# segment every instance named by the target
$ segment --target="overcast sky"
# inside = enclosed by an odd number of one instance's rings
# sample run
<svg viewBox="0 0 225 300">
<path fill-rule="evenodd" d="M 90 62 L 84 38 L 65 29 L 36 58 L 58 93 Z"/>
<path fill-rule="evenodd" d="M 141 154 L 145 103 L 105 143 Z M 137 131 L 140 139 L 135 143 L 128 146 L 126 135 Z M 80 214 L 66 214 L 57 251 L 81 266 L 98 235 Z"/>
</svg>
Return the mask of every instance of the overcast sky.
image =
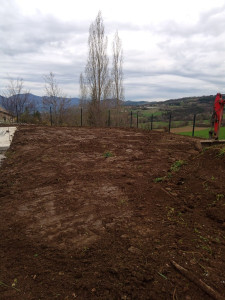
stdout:
<svg viewBox="0 0 225 300">
<path fill-rule="evenodd" d="M 43 76 L 53 71 L 61 88 L 70 97 L 79 97 L 79 76 L 84 70 L 86 64 L 88 48 L 87 46 L 89 26 L 95 19 L 100 9 L 101 10 L 108 39 L 108 54 L 111 55 L 111 44 L 114 33 L 117 29 L 121 39 L 124 53 L 124 76 L 125 96 L 126 100 L 160 100 L 197 95 L 195 96 L 214 94 L 218 92 L 225 93 L 225 0 L 115 0 L 111 1 L 101 0 L 0 0 L 0 94 L 6 85 L 8 78 L 24 78 L 25 88 L 30 90 L 34 94 L 42 96 L 44 92 L 44 83 Z"/>
</svg>

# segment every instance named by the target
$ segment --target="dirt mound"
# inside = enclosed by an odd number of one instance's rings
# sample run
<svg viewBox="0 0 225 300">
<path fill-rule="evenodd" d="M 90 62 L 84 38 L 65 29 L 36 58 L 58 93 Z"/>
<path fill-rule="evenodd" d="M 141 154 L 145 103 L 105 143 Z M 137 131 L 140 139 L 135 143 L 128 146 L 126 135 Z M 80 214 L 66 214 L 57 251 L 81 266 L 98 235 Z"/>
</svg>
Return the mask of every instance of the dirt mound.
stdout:
<svg viewBox="0 0 225 300">
<path fill-rule="evenodd" d="M 218 147 L 201 151 L 198 140 L 167 133 L 129 129 L 75 128 L 59 128 L 24 126 L 17 131 L 6 159 L 1 167 L 0 184 L 0 263 L 0 299 L 7 299 L 211 299 L 217 293 L 225 297 L 225 263 L 224 252 L 225 248 L 224 197 L 225 159 L 222 150 Z M 184 267 L 187 273 L 179 271 L 179 266 Z"/>
</svg>

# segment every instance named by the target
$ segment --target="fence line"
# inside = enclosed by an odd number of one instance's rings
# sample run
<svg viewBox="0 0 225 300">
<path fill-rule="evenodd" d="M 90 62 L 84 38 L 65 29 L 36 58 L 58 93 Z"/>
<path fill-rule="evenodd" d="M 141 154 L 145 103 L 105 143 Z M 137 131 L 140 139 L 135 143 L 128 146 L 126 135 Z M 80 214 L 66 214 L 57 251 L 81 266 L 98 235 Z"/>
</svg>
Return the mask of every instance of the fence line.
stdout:
<svg viewBox="0 0 225 300">
<path fill-rule="evenodd" d="M 69 110 L 64 114 L 62 119 L 66 122 L 62 122 L 59 115 L 54 114 L 51 105 L 49 108 L 49 112 L 45 112 L 41 114 L 41 118 L 36 124 L 42 124 L 54 126 L 78 126 L 82 127 L 87 126 L 115 127 L 128 128 L 137 128 L 151 130 L 163 130 L 169 132 L 175 128 L 181 128 L 186 126 L 190 126 L 189 135 L 195 136 L 196 127 L 211 128 L 211 120 L 207 118 L 203 119 L 202 115 L 192 114 L 193 117 L 187 118 L 190 120 L 179 120 L 179 118 L 171 113 L 163 114 L 162 115 L 145 113 L 145 110 L 136 110 L 138 109 L 131 110 L 128 108 L 121 107 L 120 110 L 112 109 L 108 109 L 102 110 L 99 114 L 99 120 L 95 115 L 94 118 L 97 122 L 96 126 L 94 122 L 91 125 L 87 109 L 83 108 L 73 108 L 73 110 Z M 25 122 L 19 118 L 19 122 L 24 124 Z M 32 123 L 32 119 L 28 119 L 27 123 Z"/>
<path fill-rule="evenodd" d="M 133 112 L 133 110 L 124 112 L 120 112 L 119 116 L 120 120 L 116 119 L 118 116 L 115 115 L 115 111 L 111 110 L 108 110 L 107 114 L 103 112 L 103 116 L 104 118 L 104 113 L 106 118 L 105 124 L 104 126 L 104 121 L 101 126 L 104 127 L 122 127 L 139 128 L 152 130 L 161 129 L 170 133 L 171 129 L 183 127 L 181 126 L 173 126 L 175 121 L 176 122 L 180 122 L 176 119 L 174 122 L 173 120 L 172 113 L 169 114 L 167 120 L 164 117 L 164 121 L 160 121 L 154 120 L 154 116 L 153 113 L 149 119 L 149 122 L 142 123 L 141 117 L 139 111 Z M 85 112 L 84 112 L 83 108 L 80 108 L 80 122 L 77 122 L 77 126 L 79 123 L 81 127 L 85 126 L 91 126 L 89 125 L 86 119 L 86 125 L 84 123 L 84 116 Z M 196 121 L 196 114 L 193 115 L 193 120 L 187 121 L 190 124 L 187 126 L 192 126 L 192 135 L 193 137 L 195 133 Z M 50 109 L 50 114 L 51 126 L 52 124 L 52 114 Z M 210 121 L 209 119 L 209 124 L 205 125 L 205 129 L 210 127 Z M 159 125 L 160 122 L 164 124 L 165 125 Z M 136 117 L 136 123 L 135 125 L 134 121 Z M 184 120 L 180 121 L 181 122 Z"/>
</svg>

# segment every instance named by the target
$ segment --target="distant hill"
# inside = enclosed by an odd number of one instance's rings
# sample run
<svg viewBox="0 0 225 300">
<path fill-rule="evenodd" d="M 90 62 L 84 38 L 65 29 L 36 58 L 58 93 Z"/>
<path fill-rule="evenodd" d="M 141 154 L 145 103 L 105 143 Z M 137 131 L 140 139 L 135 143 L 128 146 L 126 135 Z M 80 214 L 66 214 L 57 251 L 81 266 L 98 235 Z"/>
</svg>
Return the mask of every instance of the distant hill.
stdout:
<svg viewBox="0 0 225 300">
<path fill-rule="evenodd" d="M 34 106 L 36 110 L 42 111 L 43 109 L 43 97 L 45 96 L 38 96 L 31 93 L 29 93 L 28 96 L 29 100 L 34 103 Z M 128 100 L 123 102 L 125 106 L 138 106 L 147 104 L 150 102 L 144 101 L 132 101 Z M 80 99 L 76 97 L 72 98 L 66 98 L 71 100 L 71 106 L 78 106 L 79 104 Z M 0 96 L 0 104 L 1 102 L 1 98 L 3 98 L 4 97 Z M 24 97 L 24 94 L 21 94 L 22 97 Z"/>
<path fill-rule="evenodd" d="M 214 103 L 216 95 L 211 95 L 207 96 L 203 96 L 185 97 L 177 99 L 170 99 L 165 101 L 155 102 L 149 102 L 148 104 L 141 107 L 138 109 L 145 110 L 158 114 L 154 116 L 155 121 L 163 121 L 168 120 L 169 116 L 172 116 L 173 121 L 181 121 L 179 120 L 187 121 L 192 120 L 194 115 L 197 115 L 198 120 L 210 120 L 213 110 Z"/>
<path fill-rule="evenodd" d="M 153 102 L 145 101 L 133 101 L 129 100 L 123 102 L 124 106 L 133 106 L 131 107 L 139 106 L 144 108 L 145 107 L 151 106 L 164 107 L 166 106 L 167 108 L 172 107 L 200 106 L 200 107 L 204 106 L 211 107 L 213 104 L 215 97 L 215 95 L 211 95 L 207 96 L 202 96 L 186 97 L 175 99 L 171 99 L 163 101 L 151 101 Z M 30 101 L 34 103 L 34 106 L 36 110 L 43 111 L 43 97 L 45 96 L 38 96 L 31 93 L 29 93 L 28 96 Z M 67 98 L 71 100 L 71 106 L 78 106 L 79 104 L 80 99 L 75 97 L 73 98 Z M 1 99 L 3 98 L 0 94 L 0 106 L 1 104 Z M 24 97 L 24 94 L 20 95 Z M 225 98 L 224 95 L 223 98 Z M 110 101 L 112 100 L 107 100 Z"/>
<path fill-rule="evenodd" d="M 43 97 L 45 96 L 38 96 L 31 93 L 25 95 L 29 96 L 28 97 L 29 101 L 33 103 L 34 109 L 39 111 L 43 111 L 44 107 L 43 109 Z M 79 105 L 79 98 L 67 98 L 71 100 L 71 104 L 72 106 L 76 106 Z M 0 95 L 0 106 L 2 102 L 3 101 L 1 101 L 4 97 Z M 24 97 L 25 94 L 21 94 L 21 97 Z"/>
<path fill-rule="evenodd" d="M 43 99 L 44 95 L 43 97 L 34 95 L 35 94 L 29 94 L 29 99 L 34 102 L 35 102 L 35 104 L 37 108 L 37 110 L 43 110 Z M 75 106 L 79 105 L 79 98 L 66 98 L 71 100 L 71 104 L 72 106 L 76 105 Z"/>
<path fill-rule="evenodd" d="M 80 99 L 78 98 L 71 98 L 71 105 L 75 105 L 75 106 L 79 105 Z"/>
<path fill-rule="evenodd" d="M 208 95 L 210 96 L 189 97 L 185 97 L 176 99 L 172 99 L 164 101 L 163 102 L 164 104 L 169 105 L 178 105 L 190 103 L 201 103 L 210 104 L 214 102 L 216 95 Z"/>
<path fill-rule="evenodd" d="M 127 106 L 135 106 L 146 105 L 150 103 L 151 102 L 145 101 L 135 101 L 127 100 L 129 101 L 124 101 L 124 105 Z"/>
</svg>

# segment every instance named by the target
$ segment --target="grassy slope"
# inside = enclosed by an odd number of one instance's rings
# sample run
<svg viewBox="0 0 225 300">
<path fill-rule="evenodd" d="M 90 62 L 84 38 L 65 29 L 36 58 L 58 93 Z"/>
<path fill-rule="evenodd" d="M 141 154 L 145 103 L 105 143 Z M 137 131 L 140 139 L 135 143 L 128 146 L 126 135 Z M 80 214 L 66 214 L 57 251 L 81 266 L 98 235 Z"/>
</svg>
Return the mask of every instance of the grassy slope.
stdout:
<svg viewBox="0 0 225 300">
<path fill-rule="evenodd" d="M 195 131 L 195 132 L 194 136 L 208 139 L 209 137 L 209 129 L 210 131 L 209 127 L 208 129 L 201 130 L 199 131 Z M 221 139 L 225 139 L 225 127 L 221 127 L 220 132 L 219 138 Z M 178 133 L 182 135 L 192 136 L 192 131 L 188 132 L 184 132 Z"/>
</svg>

